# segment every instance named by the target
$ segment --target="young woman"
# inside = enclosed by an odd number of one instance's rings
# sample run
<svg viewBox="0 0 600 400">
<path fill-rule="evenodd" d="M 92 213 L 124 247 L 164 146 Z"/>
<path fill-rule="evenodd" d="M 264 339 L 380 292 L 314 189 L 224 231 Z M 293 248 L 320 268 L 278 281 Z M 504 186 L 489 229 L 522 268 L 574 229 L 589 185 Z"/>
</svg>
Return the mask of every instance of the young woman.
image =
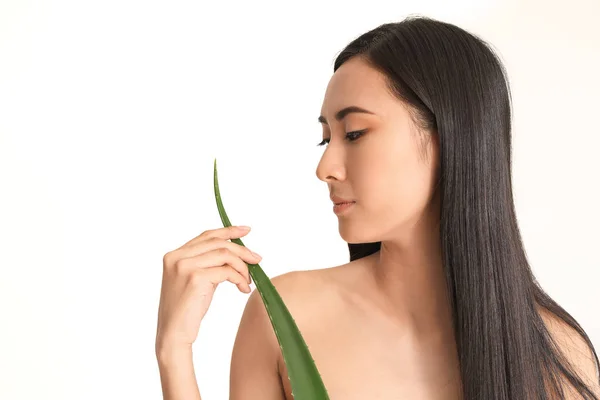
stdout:
<svg viewBox="0 0 600 400">
<path fill-rule="evenodd" d="M 538 285 L 527 261 L 516 218 L 511 181 L 511 110 L 509 85 L 501 62 L 485 42 L 455 25 L 421 17 L 411 17 L 401 22 L 384 24 L 352 41 L 337 57 L 321 110 L 324 152 L 316 171 L 318 178 L 327 184 L 338 216 L 340 234 L 349 245 L 350 263 L 330 268 L 291 272 L 272 279 L 296 321 L 310 349 L 332 400 L 378 399 L 483 400 L 600 399 L 600 380 L 596 350 L 581 326 Z M 190 351 L 217 284 L 227 280 L 250 293 L 247 264 L 261 260 L 246 249 L 227 240 L 248 234 L 237 227 L 209 230 L 165 255 L 156 347 L 165 399 L 199 399 Z M 292 400 L 291 388 L 276 338 L 259 295 L 254 291 L 247 302 L 234 346 L 231 367 L 231 400 Z"/>
</svg>

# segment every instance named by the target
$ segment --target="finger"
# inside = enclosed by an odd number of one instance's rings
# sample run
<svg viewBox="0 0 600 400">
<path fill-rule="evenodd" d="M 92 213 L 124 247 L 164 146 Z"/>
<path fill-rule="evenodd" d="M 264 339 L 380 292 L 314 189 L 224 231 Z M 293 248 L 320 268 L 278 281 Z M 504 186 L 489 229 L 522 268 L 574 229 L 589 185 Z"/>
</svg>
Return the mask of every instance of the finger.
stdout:
<svg viewBox="0 0 600 400">
<path fill-rule="evenodd" d="M 197 242 L 210 239 L 211 238 L 220 238 L 226 240 L 228 240 L 242 237 L 248 234 L 250 230 L 245 230 L 238 226 L 231 226 L 229 227 L 219 228 L 205 231 L 196 237 L 192 239 L 182 246 L 186 246 L 197 243 Z"/>
<path fill-rule="evenodd" d="M 251 250 L 244 246 L 217 238 L 213 238 L 207 241 L 203 241 L 191 246 L 178 250 L 178 255 L 179 259 L 185 259 L 200 256 L 212 252 L 218 252 L 213 254 L 209 260 L 213 260 L 213 262 L 219 262 L 221 264 L 205 265 L 205 267 L 209 266 L 222 265 L 225 263 L 231 263 L 232 255 L 239 260 L 234 262 L 234 267 L 249 279 L 249 284 L 251 281 L 247 264 L 257 264 L 262 258 L 259 254 L 254 255 Z M 218 254 L 219 249 L 227 249 L 231 254 L 223 253 L 226 257 L 224 258 L 214 258 L 215 254 Z M 198 267 L 202 264 L 193 264 Z"/>
<path fill-rule="evenodd" d="M 248 265 L 239 256 L 235 254 L 225 246 L 226 247 L 219 247 L 213 250 L 205 252 L 196 256 L 185 258 L 178 260 L 175 267 L 179 273 L 186 274 L 198 269 L 205 269 L 207 268 L 223 266 L 227 264 L 232 266 L 238 273 L 242 274 L 247 282 L 250 278 L 248 269 Z M 222 244 L 226 242 L 221 242 Z"/>
<path fill-rule="evenodd" d="M 229 264 L 207 268 L 199 269 L 194 273 L 200 275 L 202 280 L 206 279 L 215 286 L 225 281 L 228 281 L 236 285 L 240 291 L 248 293 L 251 292 L 251 288 L 247 282 L 245 277 Z"/>
<path fill-rule="evenodd" d="M 239 273 L 244 276 L 248 284 L 252 281 L 251 280 L 249 272 L 248 263 L 254 263 L 258 262 L 255 260 L 248 262 L 244 261 L 239 255 L 231 251 L 229 247 L 222 247 L 224 248 L 219 248 L 205 254 L 212 256 L 213 265 L 216 265 L 216 263 L 220 263 L 221 266 L 227 264 L 233 268 Z M 244 247 L 232 244 L 240 249 L 233 248 L 236 250 L 239 251 L 248 251 Z M 200 264 L 199 268 L 202 268 L 202 264 Z M 229 241 L 224 243 L 230 243 Z"/>
</svg>

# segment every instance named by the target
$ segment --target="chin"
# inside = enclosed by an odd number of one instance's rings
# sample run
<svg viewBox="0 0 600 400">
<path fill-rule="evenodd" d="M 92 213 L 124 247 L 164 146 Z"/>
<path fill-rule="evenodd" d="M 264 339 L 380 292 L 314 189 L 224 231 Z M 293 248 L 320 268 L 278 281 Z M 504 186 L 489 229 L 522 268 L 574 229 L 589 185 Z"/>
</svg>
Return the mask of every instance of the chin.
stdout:
<svg viewBox="0 0 600 400">
<path fill-rule="evenodd" d="M 350 223 L 344 222 L 339 222 L 339 231 L 340 235 L 344 241 L 351 244 L 358 243 L 366 243 L 377 242 L 378 240 L 371 235 L 366 234 L 365 230 L 358 227 L 354 226 Z"/>
</svg>

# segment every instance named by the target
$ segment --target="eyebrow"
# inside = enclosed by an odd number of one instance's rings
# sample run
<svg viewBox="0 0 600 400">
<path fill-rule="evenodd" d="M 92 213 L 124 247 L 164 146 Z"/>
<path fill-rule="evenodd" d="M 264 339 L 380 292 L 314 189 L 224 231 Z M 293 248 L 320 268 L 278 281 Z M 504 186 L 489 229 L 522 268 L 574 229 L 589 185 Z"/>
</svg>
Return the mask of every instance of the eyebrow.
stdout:
<svg viewBox="0 0 600 400">
<path fill-rule="evenodd" d="M 376 114 L 372 112 L 357 106 L 350 106 L 344 108 L 340 110 L 335 114 L 335 118 L 337 121 L 341 121 L 345 116 L 351 113 L 363 113 L 375 115 Z M 318 117 L 318 122 L 324 124 L 328 124 L 326 118 L 322 115 Z"/>
</svg>

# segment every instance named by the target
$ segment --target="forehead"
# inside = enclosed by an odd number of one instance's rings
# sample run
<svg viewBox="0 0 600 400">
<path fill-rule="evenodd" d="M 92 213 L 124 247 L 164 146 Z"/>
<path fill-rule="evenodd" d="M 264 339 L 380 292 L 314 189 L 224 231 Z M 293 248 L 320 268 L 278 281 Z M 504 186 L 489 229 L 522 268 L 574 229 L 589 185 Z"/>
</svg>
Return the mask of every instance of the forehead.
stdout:
<svg viewBox="0 0 600 400">
<path fill-rule="evenodd" d="M 331 115 L 341 108 L 351 105 L 355 105 L 363 107 L 373 111 L 379 114 L 384 113 L 387 106 L 394 102 L 395 98 L 391 96 L 386 86 L 385 76 L 357 56 L 345 62 L 334 74 L 327 85 L 321 110 L 321 115 L 325 116 L 329 119 Z"/>
</svg>

